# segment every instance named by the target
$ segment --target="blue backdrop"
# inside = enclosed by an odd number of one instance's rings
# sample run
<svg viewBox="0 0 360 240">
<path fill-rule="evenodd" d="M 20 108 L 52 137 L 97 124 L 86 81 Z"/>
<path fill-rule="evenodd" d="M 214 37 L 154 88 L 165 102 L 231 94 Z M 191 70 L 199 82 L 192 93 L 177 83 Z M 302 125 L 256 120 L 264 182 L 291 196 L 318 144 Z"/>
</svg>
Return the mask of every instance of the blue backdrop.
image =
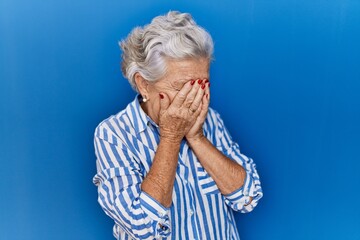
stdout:
<svg viewBox="0 0 360 240">
<path fill-rule="evenodd" d="M 293 239 L 360 239 L 360 156 L 360 13 L 360 2 L 355 0 L 330 0 L 214 1 L 133 1 L 110 0 L 106 1 L 0 0 L 0 157 L 1 161 L 0 239 L 41 239 L 112 239 L 112 220 L 103 213 L 98 204 L 96 188 L 91 182 L 95 171 L 95 159 L 93 147 L 93 130 L 100 121 L 124 108 L 135 94 L 121 74 L 119 69 L 120 51 L 116 42 L 126 36 L 133 27 L 147 23 L 155 16 L 171 10 L 190 12 L 198 22 L 212 34 L 215 44 L 215 61 L 211 68 L 212 91 L 212 107 L 220 112 L 234 139 L 238 141 L 243 152 L 255 160 L 262 182 L 264 197 L 254 211 L 248 214 L 236 214 L 242 240 Z"/>
</svg>

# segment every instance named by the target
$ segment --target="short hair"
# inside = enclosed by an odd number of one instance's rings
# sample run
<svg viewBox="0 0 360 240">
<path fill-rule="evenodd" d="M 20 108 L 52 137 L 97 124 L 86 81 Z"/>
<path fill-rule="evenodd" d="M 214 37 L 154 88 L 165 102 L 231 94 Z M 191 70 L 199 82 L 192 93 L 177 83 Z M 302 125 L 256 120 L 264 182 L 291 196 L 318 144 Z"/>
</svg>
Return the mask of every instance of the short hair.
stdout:
<svg viewBox="0 0 360 240">
<path fill-rule="evenodd" d="M 124 77 L 128 79 L 132 87 L 138 92 L 135 81 L 135 73 L 139 73 L 142 77 L 148 81 L 154 82 L 164 76 L 166 72 L 166 60 L 171 59 L 178 60 L 192 58 L 206 58 L 211 62 L 213 53 L 213 42 L 209 33 L 203 28 L 196 24 L 192 17 L 189 13 L 181 13 L 177 11 L 170 11 L 165 15 L 155 17 L 150 24 L 140 27 L 135 27 L 126 38 L 119 43 L 122 50 L 122 58 L 121 69 Z"/>
</svg>

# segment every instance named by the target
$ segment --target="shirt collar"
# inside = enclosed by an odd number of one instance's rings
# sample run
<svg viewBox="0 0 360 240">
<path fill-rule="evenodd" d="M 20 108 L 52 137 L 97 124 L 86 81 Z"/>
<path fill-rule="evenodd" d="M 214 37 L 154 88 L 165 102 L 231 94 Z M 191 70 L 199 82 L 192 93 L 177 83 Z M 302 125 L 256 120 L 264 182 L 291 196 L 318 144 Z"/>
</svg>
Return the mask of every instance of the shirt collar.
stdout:
<svg viewBox="0 0 360 240">
<path fill-rule="evenodd" d="M 140 103 L 142 100 L 142 96 L 139 94 L 137 94 L 134 100 L 130 105 L 128 109 L 128 114 L 132 124 L 137 134 L 144 131 L 148 126 L 149 122 L 150 123 L 156 127 L 158 127 L 156 123 L 146 114 L 142 108 L 141 109 Z"/>
</svg>

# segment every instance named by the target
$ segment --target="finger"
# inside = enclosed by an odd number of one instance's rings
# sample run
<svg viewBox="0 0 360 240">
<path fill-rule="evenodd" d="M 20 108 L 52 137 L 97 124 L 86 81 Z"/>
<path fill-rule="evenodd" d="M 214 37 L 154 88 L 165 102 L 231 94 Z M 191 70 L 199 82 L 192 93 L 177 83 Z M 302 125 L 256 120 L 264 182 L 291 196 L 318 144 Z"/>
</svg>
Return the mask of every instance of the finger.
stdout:
<svg viewBox="0 0 360 240">
<path fill-rule="evenodd" d="M 194 100 L 201 85 L 200 84 L 202 83 L 197 82 L 200 80 L 196 79 L 198 80 L 193 80 L 192 79 L 191 84 L 193 84 L 193 86 L 189 93 L 188 94 L 183 104 L 183 105 L 185 108 L 189 108 Z"/>
<path fill-rule="evenodd" d="M 196 96 L 190 107 L 190 109 L 197 109 L 199 108 L 202 101 L 203 95 L 204 97 L 205 89 L 207 84 L 202 84 L 200 88 L 199 88 Z"/>
<path fill-rule="evenodd" d="M 204 104 L 200 103 L 200 105 L 197 109 L 194 115 L 197 116 L 197 119 L 199 115 L 200 115 L 202 111 L 202 105 Z"/>
<path fill-rule="evenodd" d="M 161 92 L 160 94 L 159 92 L 160 104 L 160 115 L 162 115 L 168 108 L 170 104 L 170 100 L 167 94 Z"/>
<path fill-rule="evenodd" d="M 191 89 L 192 89 L 193 85 L 192 86 L 191 81 L 188 81 L 176 95 L 173 100 L 172 105 L 173 103 L 175 107 L 180 107 L 182 105 Z"/>
<path fill-rule="evenodd" d="M 201 113 L 200 111 L 198 118 L 199 119 L 202 121 L 204 121 L 207 115 L 208 111 L 209 104 L 209 100 L 205 94 L 203 97 L 201 109 Z"/>
<path fill-rule="evenodd" d="M 195 128 L 196 129 L 201 127 L 203 123 L 203 121 L 201 117 L 200 116 L 202 112 L 201 110 L 202 108 L 202 103 L 199 108 L 196 111 L 193 116 L 196 117 L 195 121 L 192 128 Z"/>
<path fill-rule="evenodd" d="M 203 108 L 208 108 L 210 101 L 210 82 L 207 82 L 206 84 L 207 86 L 205 87 L 205 91 L 203 99 Z"/>
<path fill-rule="evenodd" d="M 209 85 L 205 88 L 205 92 L 203 98 L 202 97 L 201 111 L 198 117 L 199 120 L 203 122 L 206 119 L 208 111 L 210 100 L 210 92 Z"/>
</svg>

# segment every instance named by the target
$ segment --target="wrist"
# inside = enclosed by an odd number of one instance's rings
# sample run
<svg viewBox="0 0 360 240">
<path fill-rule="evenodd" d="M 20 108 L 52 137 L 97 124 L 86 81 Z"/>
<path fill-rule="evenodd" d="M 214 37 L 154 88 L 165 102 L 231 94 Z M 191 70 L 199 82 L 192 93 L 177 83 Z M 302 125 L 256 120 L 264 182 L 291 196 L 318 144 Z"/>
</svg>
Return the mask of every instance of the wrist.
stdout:
<svg viewBox="0 0 360 240">
<path fill-rule="evenodd" d="M 191 147 L 204 143 L 207 139 L 202 133 L 195 136 L 191 137 L 186 137 L 187 141 Z"/>
<path fill-rule="evenodd" d="M 176 146 L 181 144 L 182 139 L 178 137 L 165 136 L 161 136 L 160 134 L 160 142 L 162 142 L 168 145 L 174 145 Z"/>
</svg>

